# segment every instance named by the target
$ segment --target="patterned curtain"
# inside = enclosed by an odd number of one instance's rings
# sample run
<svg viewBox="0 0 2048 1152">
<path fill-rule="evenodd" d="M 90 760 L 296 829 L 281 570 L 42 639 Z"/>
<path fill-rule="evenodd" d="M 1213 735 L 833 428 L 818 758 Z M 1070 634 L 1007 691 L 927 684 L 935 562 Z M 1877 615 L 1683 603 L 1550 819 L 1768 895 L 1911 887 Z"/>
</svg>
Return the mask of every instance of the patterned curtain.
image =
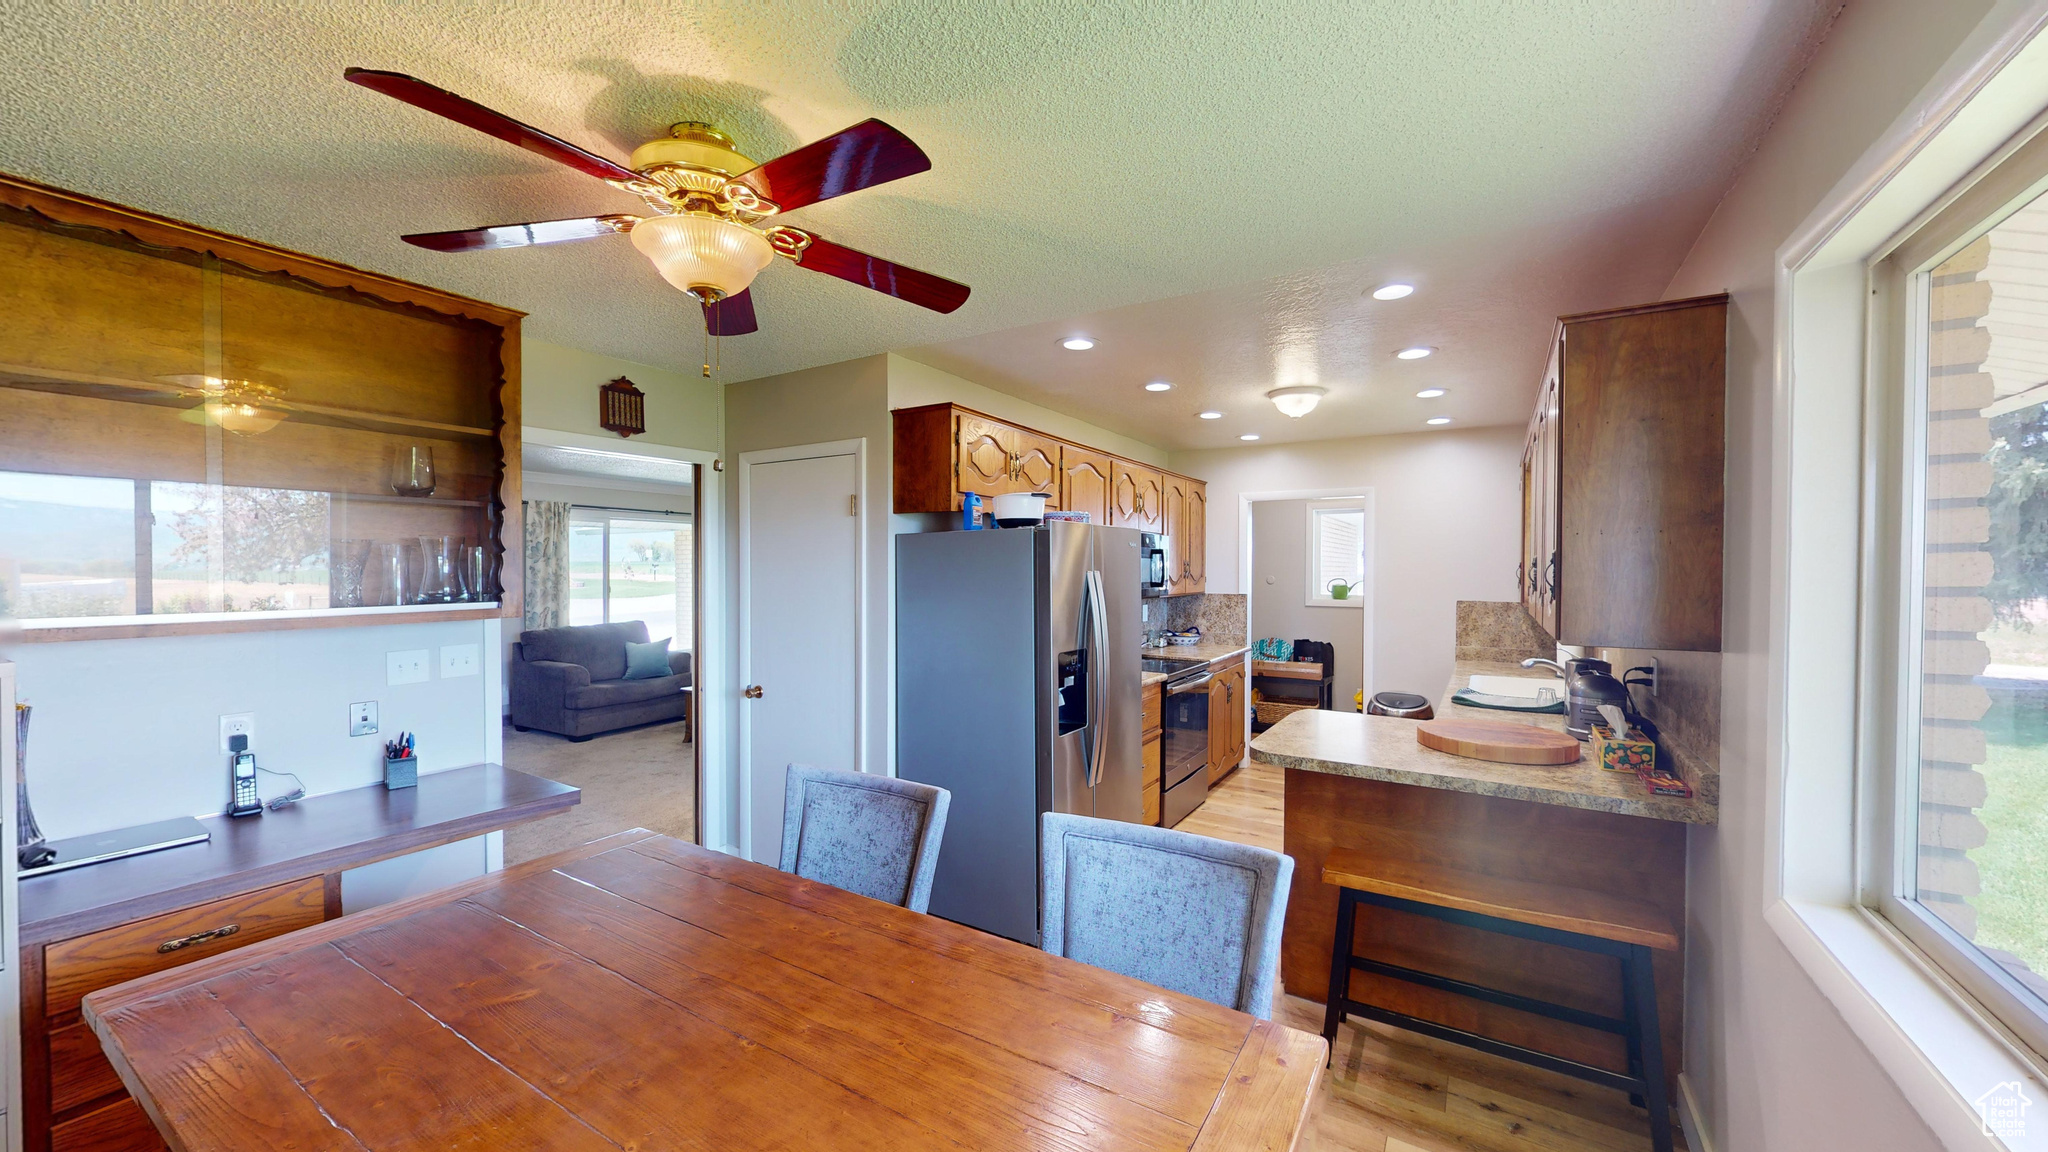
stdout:
<svg viewBox="0 0 2048 1152">
<path fill-rule="evenodd" d="M 566 502 L 530 501 L 525 504 L 525 629 L 555 628 L 567 624 L 569 585 L 569 525 L 571 505 Z"/>
</svg>

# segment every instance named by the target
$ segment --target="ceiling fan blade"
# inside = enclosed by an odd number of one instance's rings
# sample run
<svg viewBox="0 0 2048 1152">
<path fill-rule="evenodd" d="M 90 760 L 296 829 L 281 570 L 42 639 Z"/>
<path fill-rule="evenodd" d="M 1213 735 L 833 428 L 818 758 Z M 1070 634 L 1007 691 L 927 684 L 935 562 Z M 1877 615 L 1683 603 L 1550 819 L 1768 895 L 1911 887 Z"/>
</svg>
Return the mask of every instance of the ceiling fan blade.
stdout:
<svg viewBox="0 0 2048 1152">
<path fill-rule="evenodd" d="M 749 288 L 737 294 L 711 304 L 703 304 L 707 333 L 713 336 L 734 336 L 756 332 L 758 328 Z"/>
<path fill-rule="evenodd" d="M 640 218 L 632 215 L 616 214 L 604 216 L 512 224 L 463 230 L 410 234 L 400 237 L 406 242 L 422 248 L 443 252 L 473 251 L 546 244 L 620 234 L 629 231 Z"/>
<path fill-rule="evenodd" d="M 850 249 L 807 233 L 811 241 L 794 259 L 801 266 L 855 283 L 941 313 L 951 313 L 964 304 L 972 290 L 967 286 L 935 275 Z"/>
<path fill-rule="evenodd" d="M 928 157 L 907 136 L 879 119 L 870 119 L 767 162 L 737 177 L 786 211 L 926 171 L 932 166 Z"/>
<path fill-rule="evenodd" d="M 608 180 L 638 180 L 634 171 L 482 105 L 411 76 L 400 73 L 351 67 L 345 70 L 344 77 L 351 82 L 402 101 L 546 157 L 597 178 Z"/>
</svg>

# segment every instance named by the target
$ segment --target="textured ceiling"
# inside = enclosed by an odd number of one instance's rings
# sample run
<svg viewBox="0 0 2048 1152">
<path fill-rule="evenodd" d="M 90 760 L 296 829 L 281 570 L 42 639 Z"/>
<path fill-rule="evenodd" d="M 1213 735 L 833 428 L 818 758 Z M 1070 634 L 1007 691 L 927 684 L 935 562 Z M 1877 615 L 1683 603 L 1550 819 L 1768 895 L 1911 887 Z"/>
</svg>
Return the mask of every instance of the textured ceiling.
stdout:
<svg viewBox="0 0 2048 1152">
<path fill-rule="evenodd" d="M 700 321 L 623 239 L 450 256 L 407 248 L 398 233 L 633 209 L 632 199 L 543 160 L 341 81 L 346 64 L 408 71 L 616 158 L 678 118 L 711 119 L 763 160 L 873 114 L 889 119 L 927 149 L 934 171 L 803 210 L 792 219 L 835 240 L 972 284 L 975 297 L 946 318 L 778 262 L 757 283 L 762 333 L 725 341 L 725 376 L 735 380 L 898 349 L 1169 448 L 1218 443 L 1247 428 L 1297 440 L 1413 427 L 1420 412 L 1389 402 L 1410 380 L 1384 354 L 1411 341 L 1445 348 L 1426 368 L 1455 388 L 1448 410 L 1465 423 L 1517 420 L 1532 391 L 1548 315 L 1657 295 L 1838 4 L 1835 0 L 1550 0 L 1216 3 L 904 0 L 896 3 L 443 2 L 356 0 L 299 3 L 0 0 L 0 169 L 527 310 L 534 337 L 678 369 L 696 364 Z M 1340 393 L 1303 422 L 1197 427 L 1187 412 L 1207 402 L 1249 414 L 1278 375 L 1308 372 Z M 1398 305 L 1364 308 L 1357 293 L 1389 275 L 1413 277 L 1424 290 Z M 1106 339 L 1093 362 L 1055 357 L 1049 338 L 1080 325 Z M 1161 407 L 1135 386 L 1156 375 L 1185 384 Z"/>
</svg>

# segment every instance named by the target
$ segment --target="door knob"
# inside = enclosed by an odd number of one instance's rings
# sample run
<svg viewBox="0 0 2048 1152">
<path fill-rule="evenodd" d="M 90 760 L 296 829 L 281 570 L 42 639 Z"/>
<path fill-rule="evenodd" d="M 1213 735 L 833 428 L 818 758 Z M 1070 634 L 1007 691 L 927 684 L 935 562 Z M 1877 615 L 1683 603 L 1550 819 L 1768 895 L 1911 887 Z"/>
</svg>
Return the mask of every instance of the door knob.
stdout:
<svg viewBox="0 0 2048 1152">
<path fill-rule="evenodd" d="M 763 697 L 763 687 L 757 684 L 746 687 L 743 693 L 744 697 L 750 699 L 758 699 Z"/>
</svg>

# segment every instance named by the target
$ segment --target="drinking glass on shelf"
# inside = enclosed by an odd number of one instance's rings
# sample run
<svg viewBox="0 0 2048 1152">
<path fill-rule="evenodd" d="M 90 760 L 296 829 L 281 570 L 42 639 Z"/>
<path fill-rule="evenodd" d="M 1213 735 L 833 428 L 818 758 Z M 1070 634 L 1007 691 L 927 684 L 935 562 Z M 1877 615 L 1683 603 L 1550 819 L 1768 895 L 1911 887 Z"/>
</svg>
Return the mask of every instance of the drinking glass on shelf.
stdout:
<svg viewBox="0 0 2048 1152">
<path fill-rule="evenodd" d="M 391 485 L 396 495 L 407 497 L 426 497 L 431 495 L 436 485 L 433 448 L 423 445 L 411 445 L 398 448 L 392 471 Z"/>
<path fill-rule="evenodd" d="M 408 564 L 402 545 L 397 543 L 379 542 L 374 545 L 374 561 L 371 566 L 377 590 L 376 603 L 381 606 L 396 606 L 408 603 L 407 593 L 411 583 Z"/>
<path fill-rule="evenodd" d="M 486 566 L 484 549 L 477 545 L 465 545 L 461 551 L 461 574 L 468 600 L 472 602 L 486 602 L 492 598 L 486 586 Z"/>
<path fill-rule="evenodd" d="M 371 542 L 366 540 L 341 539 L 333 542 L 330 549 L 330 607 L 350 608 L 363 606 L 365 573 Z"/>
<path fill-rule="evenodd" d="M 459 596 L 455 570 L 455 553 L 460 544 L 458 538 L 451 536 L 423 536 L 418 537 L 421 557 L 421 576 L 416 602 L 422 604 L 442 604 L 456 601 Z"/>
</svg>

